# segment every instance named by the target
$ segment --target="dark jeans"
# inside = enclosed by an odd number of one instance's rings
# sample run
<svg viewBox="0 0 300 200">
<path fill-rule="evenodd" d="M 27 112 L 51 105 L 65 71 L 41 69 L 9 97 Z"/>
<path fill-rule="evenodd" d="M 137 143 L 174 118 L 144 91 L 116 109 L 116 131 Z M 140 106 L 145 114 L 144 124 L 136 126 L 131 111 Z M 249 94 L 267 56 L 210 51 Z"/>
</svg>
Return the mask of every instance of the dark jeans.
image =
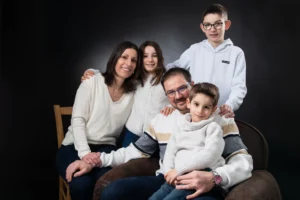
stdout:
<svg viewBox="0 0 300 200">
<path fill-rule="evenodd" d="M 125 127 L 124 138 L 122 143 L 122 147 L 126 147 L 130 145 L 130 143 L 132 143 L 136 142 L 139 138 L 139 136 L 135 134 L 130 131 Z"/>
<path fill-rule="evenodd" d="M 163 175 L 158 175 L 160 176 L 147 176 L 131 177 L 118 180 L 108 185 L 107 186 L 102 193 L 101 200 L 146 200 L 155 192 L 156 192 L 165 181 Z"/>
<path fill-rule="evenodd" d="M 166 183 L 162 185 L 160 189 L 153 194 L 149 199 L 150 200 L 185 200 L 187 196 L 194 193 L 196 191 L 194 190 L 177 190 L 174 186 L 170 185 L 167 183 Z M 193 199 L 195 200 L 223 200 L 224 198 L 221 194 L 221 193 L 213 189 L 210 192 L 203 194 L 196 198 Z"/>
<path fill-rule="evenodd" d="M 92 171 L 79 177 L 73 177 L 71 182 L 69 183 L 70 191 L 71 196 L 72 200 L 91 200 L 93 196 L 93 192 L 95 184 L 99 177 L 100 177 L 105 173 L 111 169 L 110 167 L 103 168 L 99 168 L 95 167 Z M 65 146 L 63 145 L 57 150 L 56 161 L 56 167 L 59 174 L 65 181 L 66 171 L 68 165 L 76 160 L 80 160 L 77 150 L 75 150 L 74 145 L 69 145 Z M 108 153 L 112 151 L 117 149 L 116 146 L 110 145 L 89 145 L 92 152 L 104 152 Z"/>
</svg>

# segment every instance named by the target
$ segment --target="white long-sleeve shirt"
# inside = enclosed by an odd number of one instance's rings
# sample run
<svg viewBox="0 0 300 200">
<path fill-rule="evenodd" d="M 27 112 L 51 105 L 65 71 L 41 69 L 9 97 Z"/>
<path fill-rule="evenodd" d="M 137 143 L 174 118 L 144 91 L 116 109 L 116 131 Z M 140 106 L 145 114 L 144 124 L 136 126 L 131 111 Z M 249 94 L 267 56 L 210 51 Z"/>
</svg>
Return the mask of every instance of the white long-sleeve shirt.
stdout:
<svg viewBox="0 0 300 200">
<path fill-rule="evenodd" d="M 225 104 L 227 104 L 235 111 L 240 107 L 247 92 L 246 83 L 246 64 L 244 52 L 238 47 L 233 45 L 232 40 L 228 39 L 215 48 L 207 40 L 203 40 L 202 42 L 194 44 L 181 55 L 179 59 L 171 63 L 166 66 L 167 70 L 174 67 L 188 68 L 192 76 L 192 80 L 197 83 L 200 82 L 209 82 L 215 84 L 219 88 L 220 96 L 218 106 Z"/>
<path fill-rule="evenodd" d="M 138 86 L 134 96 L 134 102 L 131 113 L 126 123 L 126 128 L 133 133 L 139 136 L 141 136 L 149 123 L 160 111 L 163 108 L 169 104 L 167 97 L 161 84 L 156 85 L 152 85 L 151 81 L 153 76 L 149 75 L 143 87 L 140 85 Z"/>
<path fill-rule="evenodd" d="M 69 145 L 74 143 L 75 148 L 78 152 L 78 156 L 81 158 L 91 151 L 88 144 L 107 144 L 116 145 L 116 141 L 119 136 L 130 113 L 132 108 L 134 92 L 126 93 L 117 101 L 112 101 L 108 88 L 104 81 L 104 77 L 100 74 L 96 74 L 96 75 L 82 82 L 77 91 L 72 113 L 71 126 L 69 126 L 68 131 L 62 143 L 64 145 Z"/>
<path fill-rule="evenodd" d="M 185 114 L 183 123 L 179 123 L 180 129 L 177 133 L 172 134 L 168 142 L 163 162 L 164 170 L 164 174 L 173 169 L 177 170 L 176 171 L 178 176 L 194 170 L 209 168 L 213 170 L 225 164 L 225 160 L 222 156 L 225 144 L 223 137 L 223 133 L 221 128 L 214 120 L 214 115 L 205 120 L 201 120 L 200 122 L 191 122 L 191 114 Z"/>
<path fill-rule="evenodd" d="M 179 125 L 182 121 L 184 116 L 178 110 L 174 110 L 168 117 L 161 114 L 156 115 L 156 117 L 151 120 L 150 124 L 142 136 L 133 144 L 131 143 L 128 147 L 119 149 L 108 154 L 102 152 L 100 158 L 102 162 L 102 167 L 110 166 L 114 167 L 124 163 L 132 159 L 150 157 L 159 148 L 160 163 L 160 168 L 155 174 L 163 173 L 164 169 L 162 161 L 164 157 L 167 144 L 172 134 L 176 133 L 179 129 Z M 215 120 L 221 127 L 223 131 L 223 137 L 225 141 L 225 147 L 222 156 L 225 158 L 226 164 L 215 169 L 215 170 L 223 179 L 221 185 L 226 189 L 234 185 L 251 177 L 251 173 L 253 168 L 253 161 L 251 155 L 248 154 L 246 148 L 241 139 L 235 122 L 233 118 L 220 117 L 219 115 L 215 115 Z M 219 113 L 218 109 L 215 113 Z"/>
<path fill-rule="evenodd" d="M 132 110 L 126 123 L 126 128 L 130 131 L 136 135 L 141 136 L 143 133 L 146 127 L 149 123 L 160 111 L 162 109 L 169 104 L 168 99 L 162 86 L 160 83 L 156 85 L 152 85 L 151 81 L 153 77 L 152 75 L 148 75 L 143 87 L 140 85 L 138 85 L 134 95 L 134 100 Z M 90 69 L 96 74 L 100 74 L 100 71 L 95 69 Z"/>
</svg>

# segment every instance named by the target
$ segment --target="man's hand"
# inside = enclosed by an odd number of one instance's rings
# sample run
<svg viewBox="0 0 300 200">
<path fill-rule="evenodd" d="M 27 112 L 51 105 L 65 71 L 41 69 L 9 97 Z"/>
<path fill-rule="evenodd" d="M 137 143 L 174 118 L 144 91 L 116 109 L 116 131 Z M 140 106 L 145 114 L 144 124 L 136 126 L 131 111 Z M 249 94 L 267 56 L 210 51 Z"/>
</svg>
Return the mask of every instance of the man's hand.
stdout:
<svg viewBox="0 0 300 200">
<path fill-rule="evenodd" d="M 176 186 L 176 189 L 182 189 L 189 190 L 193 189 L 196 190 L 195 193 L 192 194 L 187 196 L 187 199 L 191 199 L 195 198 L 204 193 L 208 192 L 214 187 L 214 183 L 213 178 L 214 176 L 212 172 L 202 171 L 193 171 L 189 173 L 181 176 L 178 176 L 175 182 Z"/>
<path fill-rule="evenodd" d="M 90 70 L 87 70 L 83 73 L 85 74 L 81 77 L 81 81 L 88 79 L 92 76 L 94 75 L 94 71 Z"/>
<path fill-rule="evenodd" d="M 74 173 L 74 177 L 76 177 L 80 176 L 89 172 L 93 169 L 93 165 L 89 164 L 82 160 L 76 160 L 67 167 L 66 174 L 66 178 L 68 182 L 72 182 L 71 181 Z"/>
<path fill-rule="evenodd" d="M 177 171 L 175 169 L 171 169 L 173 170 L 170 170 L 166 173 L 164 177 L 167 183 L 171 185 L 174 185 L 174 180 L 175 182 L 177 175 Z"/>
<path fill-rule="evenodd" d="M 219 115 L 223 116 L 224 114 L 226 118 L 233 118 L 235 115 L 232 110 L 232 109 L 229 105 L 225 104 L 221 106 L 220 105 L 220 110 Z"/>
<path fill-rule="evenodd" d="M 98 152 L 91 152 L 89 153 L 83 157 L 82 156 L 82 160 L 88 163 L 98 167 L 101 167 L 101 163 L 102 165 L 100 158 L 100 153 Z"/>
</svg>

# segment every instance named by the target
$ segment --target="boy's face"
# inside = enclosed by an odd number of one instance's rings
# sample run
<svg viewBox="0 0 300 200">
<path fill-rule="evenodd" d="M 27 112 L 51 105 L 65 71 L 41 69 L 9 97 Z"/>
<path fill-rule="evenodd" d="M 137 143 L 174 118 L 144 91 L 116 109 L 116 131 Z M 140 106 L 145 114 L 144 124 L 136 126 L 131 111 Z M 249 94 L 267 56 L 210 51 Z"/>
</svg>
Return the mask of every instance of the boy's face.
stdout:
<svg viewBox="0 0 300 200">
<path fill-rule="evenodd" d="M 205 34 L 208 40 L 213 46 L 217 46 L 218 45 L 224 41 L 225 30 L 228 30 L 231 24 L 230 20 L 226 20 L 225 22 L 225 18 L 218 14 L 207 14 L 204 18 L 203 23 L 199 24 L 201 29 Z"/>
<path fill-rule="evenodd" d="M 204 94 L 200 93 L 199 93 L 193 98 L 191 102 L 187 98 L 187 106 L 190 110 L 191 118 L 192 118 L 192 122 L 199 122 L 199 121 L 208 119 L 215 110 L 216 110 L 217 106 L 213 106 L 212 102 L 212 98 Z"/>
</svg>

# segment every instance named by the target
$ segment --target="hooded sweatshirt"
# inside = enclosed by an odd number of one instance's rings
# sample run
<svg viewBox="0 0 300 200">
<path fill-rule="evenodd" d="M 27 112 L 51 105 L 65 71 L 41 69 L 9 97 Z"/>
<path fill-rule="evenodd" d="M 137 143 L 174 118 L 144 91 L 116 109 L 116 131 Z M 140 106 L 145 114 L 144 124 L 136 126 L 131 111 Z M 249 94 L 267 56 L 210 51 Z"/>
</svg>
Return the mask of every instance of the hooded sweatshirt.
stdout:
<svg viewBox="0 0 300 200">
<path fill-rule="evenodd" d="M 246 83 L 246 65 L 244 53 L 239 47 L 233 45 L 232 40 L 228 39 L 215 48 L 207 40 L 203 40 L 202 42 L 194 44 L 181 55 L 179 59 L 174 62 L 167 65 L 167 70 L 174 67 L 188 68 L 192 76 L 192 80 L 196 83 L 201 82 L 207 82 L 215 84 L 219 88 L 220 96 L 218 106 L 225 104 L 229 105 L 235 111 L 240 107 L 247 92 Z"/>
</svg>

